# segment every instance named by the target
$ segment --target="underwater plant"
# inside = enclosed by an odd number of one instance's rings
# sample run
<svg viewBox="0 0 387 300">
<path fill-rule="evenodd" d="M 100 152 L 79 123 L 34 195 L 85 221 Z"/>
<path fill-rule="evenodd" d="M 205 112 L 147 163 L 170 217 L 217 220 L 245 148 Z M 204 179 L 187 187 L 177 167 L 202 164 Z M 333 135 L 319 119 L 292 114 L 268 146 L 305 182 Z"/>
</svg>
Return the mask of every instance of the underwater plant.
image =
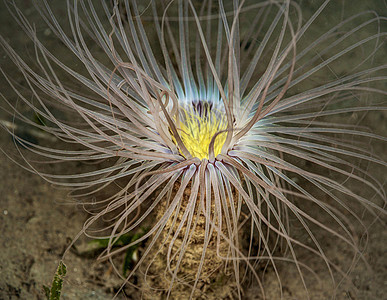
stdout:
<svg viewBox="0 0 387 300">
<path fill-rule="evenodd" d="M 17 104 L 6 95 L 2 96 L 15 118 L 53 137 L 55 141 L 46 145 L 21 137 L 9 127 L 5 127 L 16 141 L 19 152 L 29 150 L 46 160 L 60 162 L 96 162 L 89 169 L 63 174 L 51 174 L 39 169 L 39 163 L 25 160 L 25 167 L 56 185 L 69 187 L 91 215 L 73 243 L 83 234 L 93 238 L 110 239 L 102 258 L 108 258 L 125 284 L 141 289 L 144 298 L 203 299 L 242 298 L 248 286 L 253 286 L 256 294 L 266 297 L 265 276 L 277 284 L 273 298 L 284 298 L 284 268 L 291 268 L 304 292 L 304 298 L 309 298 L 319 276 L 309 258 L 322 261 L 332 288 L 332 298 L 363 255 L 365 235 L 359 237 L 355 225 L 368 230 L 361 217 L 367 213 L 375 220 L 385 217 L 386 196 L 383 185 L 372 172 L 375 164 L 385 168 L 386 162 L 369 148 L 371 140 L 386 140 L 363 126 L 353 126 L 353 118 L 364 118 L 370 111 L 383 112 L 387 64 L 382 61 L 386 35 L 382 30 L 386 20 L 371 10 L 358 13 L 346 19 L 333 19 L 326 30 L 317 34 L 312 28 L 331 1 L 322 1 L 307 18 L 299 2 L 286 0 L 250 1 L 134 1 L 67 1 L 67 18 L 55 13 L 51 3 L 44 0 L 33 2 L 48 28 L 58 40 L 58 49 L 47 48 L 41 35 L 13 1 L 9 3 L 9 11 L 33 43 L 33 58 L 31 62 L 13 49 L 4 37 L 0 36 L 0 44 L 17 68 L 24 85 L 2 71 L 8 85 L 8 92 L 17 95 Z M 123 276 L 112 258 L 140 243 L 144 245 L 132 270 Z M 322 232 L 346 251 L 351 261 L 346 268 L 330 258 L 329 243 L 321 236 Z M 150 229 L 121 248 L 112 247 L 122 236 L 140 229 L 145 223 Z M 38 115 L 39 122 L 26 118 L 20 103 Z M 96 196 L 101 190 L 115 190 L 103 199 Z"/>
</svg>

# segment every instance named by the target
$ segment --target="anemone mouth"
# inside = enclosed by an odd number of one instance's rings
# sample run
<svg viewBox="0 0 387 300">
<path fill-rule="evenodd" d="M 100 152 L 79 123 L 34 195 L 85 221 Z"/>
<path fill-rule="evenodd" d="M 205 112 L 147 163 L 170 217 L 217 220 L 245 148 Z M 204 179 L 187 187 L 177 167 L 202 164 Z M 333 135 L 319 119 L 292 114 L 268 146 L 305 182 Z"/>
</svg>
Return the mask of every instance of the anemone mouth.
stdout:
<svg viewBox="0 0 387 300">
<path fill-rule="evenodd" d="M 192 157 L 196 157 L 201 160 L 205 159 L 209 159 L 210 147 L 213 148 L 214 157 L 220 154 L 226 139 L 227 119 L 222 108 L 216 106 L 213 102 L 202 100 L 197 100 L 183 106 L 179 110 L 178 117 L 174 120 L 179 134 L 182 141 Z M 176 138 L 172 135 L 172 140 L 177 146 Z M 183 152 L 179 149 L 180 154 L 184 156 Z"/>
</svg>

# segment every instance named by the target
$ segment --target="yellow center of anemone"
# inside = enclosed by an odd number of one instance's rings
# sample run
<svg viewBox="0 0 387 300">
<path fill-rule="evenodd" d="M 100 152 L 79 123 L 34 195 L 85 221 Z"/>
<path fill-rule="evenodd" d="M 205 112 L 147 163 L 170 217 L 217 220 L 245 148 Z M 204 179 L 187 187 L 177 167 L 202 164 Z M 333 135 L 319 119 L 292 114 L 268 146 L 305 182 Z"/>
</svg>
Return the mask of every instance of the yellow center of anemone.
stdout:
<svg viewBox="0 0 387 300">
<path fill-rule="evenodd" d="M 214 156 L 216 157 L 221 151 L 226 139 L 226 132 L 222 132 L 216 135 L 219 132 L 227 129 L 227 121 L 224 115 L 218 111 L 214 111 L 207 107 L 201 114 L 196 110 L 192 110 L 188 111 L 184 109 L 181 110 L 181 118 L 178 122 L 177 127 L 182 141 L 192 156 L 200 159 L 209 158 L 209 146 L 214 136 L 217 135 L 214 139 Z M 176 142 L 173 136 L 174 143 Z"/>
</svg>

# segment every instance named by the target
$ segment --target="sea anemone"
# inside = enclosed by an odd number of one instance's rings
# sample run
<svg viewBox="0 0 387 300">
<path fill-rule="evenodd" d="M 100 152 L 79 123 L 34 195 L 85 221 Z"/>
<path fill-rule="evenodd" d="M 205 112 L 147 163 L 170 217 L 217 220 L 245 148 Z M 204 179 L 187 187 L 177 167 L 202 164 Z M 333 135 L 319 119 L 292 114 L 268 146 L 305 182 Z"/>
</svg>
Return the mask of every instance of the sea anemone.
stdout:
<svg viewBox="0 0 387 300">
<path fill-rule="evenodd" d="M 350 120 L 371 111 L 383 111 L 378 100 L 387 94 L 384 87 L 386 65 L 380 63 L 380 53 L 385 46 L 384 19 L 372 11 L 361 12 L 347 19 L 338 19 L 321 33 L 313 30 L 330 1 L 323 1 L 312 13 L 304 12 L 298 1 L 190 1 L 100 1 L 67 1 L 67 18 L 54 13 L 48 1 L 34 3 L 49 31 L 58 39 L 58 49 L 48 49 L 43 42 L 45 38 L 28 20 L 13 1 L 9 6 L 9 11 L 33 43 L 34 59 L 29 63 L 0 36 L 0 44 L 19 71 L 24 85 L 2 71 L 11 92 L 38 117 L 39 123 L 24 116 L 21 106 L 6 95 L 2 96 L 16 118 L 53 137 L 55 142 L 45 145 L 20 136 L 11 126 L 5 127 L 14 137 L 21 155 L 26 148 L 47 160 L 61 162 L 95 162 L 93 170 L 62 174 L 45 174 L 36 162 L 25 160 L 25 167 L 53 183 L 71 188 L 91 215 L 74 241 L 83 234 L 93 238 L 109 238 L 108 247 L 101 257 L 110 259 L 115 269 L 128 285 L 135 285 L 132 280 L 135 275 L 144 297 L 191 298 L 241 298 L 247 286 L 259 286 L 254 291 L 264 298 L 267 291 L 264 276 L 270 277 L 271 298 L 284 298 L 284 268 L 294 269 L 299 284 L 304 290 L 303 298 L 308 298 L 323 271 L 314 269 L 311 260 L 322 261 L 332 285 L 333 297 L 358 260 L 363 258 L 363 246 L 354 224 L 367 228 L 361 217 L 366 212 L 375 220 L 385 216 L 386 196 L 382 185 L 372 173 L 371 166 L 386 166 L 385 162 L 368 148 L 371 140 L 386 140 L 364 127 L 352 125 Z M 127 275 L 122 277 L 112 258 L 136 245 L 143 245 L 138 260 Z M 348 268 L 330 258 L 329 243 L 322 239 L 327 236 L 345 250 L 350 261 Z M 121 236 L 135 231 L 145 225 L 149 228 L 138 238 L 118 249 L 112 247 Z M 120 187 L 103 199 L 96 195 L 102 190 L 107 190 L 116 183 Z M 70 53 L 71 61 L 58 51 Z"/>
</svg>

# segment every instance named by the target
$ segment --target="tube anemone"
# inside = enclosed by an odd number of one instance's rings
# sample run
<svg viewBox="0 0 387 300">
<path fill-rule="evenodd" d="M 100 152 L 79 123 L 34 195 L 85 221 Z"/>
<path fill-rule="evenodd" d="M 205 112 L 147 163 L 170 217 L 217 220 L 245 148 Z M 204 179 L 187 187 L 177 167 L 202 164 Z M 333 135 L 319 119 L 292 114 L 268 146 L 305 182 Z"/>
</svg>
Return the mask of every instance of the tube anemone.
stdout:
<svg viewBox="0 0 387 300">
<path fill-rule="evenodd" d="M 325 1 L 306 17 L 297 1 L 150 1 L 145 4 L 132 0 L 95 3 L 91 1 L 67 1 L 67 19 L 55 14 L 47 0 L 35 2 L 40 15 L 63 49 L 72 55 L 71 62 L 45 46 L 42 37 L 13 1 L 9 5 L 10 12 L 33 43 L 34 58 L 30 63 L 0 35 L 0 44 L 19 71 L 24 87 L 2 71 L 10 92 L 45 122 L 36 123 L 26 117 L 11 97 L 1 96 L 16 118 L 54 137 L 54 145 L 35 144 L 5 127 L 20 145 L 47 160 L 61 162 L 98 162 L 98 168 L 71 174 L 51 174 L 43 172 L 36 163 L 25 160 L 24 167 L 58 185 L 72 188 L 75 196 L 81 199 L 91 216 L 75 240 L 82 234 L 95 238 L 109 238 L 109 244 L 101 258 L 109 258 L 118 274 L 129 285 L 134 285 L 132 278 L 137 275 L 144 297 L 191 298 L 241 298 L 249 285 L 264 298 L 270 285 L 269 299 L 284 298 L 285 269 L 293 269 L 296 283 L 304 289 L 301 298 L 312 298 L 318 276 L 331 283 L 334 297 L 340 284 L 347 279 L 356 261 L 363 258 L 363 249 L 354 226 L 363 226 L 362 213 L 367 212 L 374 220 L 385 217 L 386 197 L 383 186 L 372 173 L 369 166 L 385 167 L 387 163 L 368 149 L 369 140 L 386 140 L 363 127 L 350 125 L 350 117 L 385 109 L 377 102 L 385 96 L 386 64 L 379 61 L 380 53 L 385 45 L 384 18 L 371 11 L 361 12 L 347 19 L 336 20 L 325 32 L 316 34 L 313 29 L 331 1 Z M 143 245 L 139 259 L 127 276 L 121 276 L 112 258 L 136 245 Z M 332 260 L 325 236 L 346 249 L 353 260 L 347 267 Z M 143 236 L 119 249 L 112 247 L 121 236 L 135 231 L 145 224 L 150 228 Z M 107 190 L 117 182 L 120 188 L 104 199 L 89 201 L 102 190 Z M 325 273 L 314 269 L 311 259 L 323 262 Z M 103 229 L 94 226 L 108 216 L 109 222 Z"/>
</svg>

